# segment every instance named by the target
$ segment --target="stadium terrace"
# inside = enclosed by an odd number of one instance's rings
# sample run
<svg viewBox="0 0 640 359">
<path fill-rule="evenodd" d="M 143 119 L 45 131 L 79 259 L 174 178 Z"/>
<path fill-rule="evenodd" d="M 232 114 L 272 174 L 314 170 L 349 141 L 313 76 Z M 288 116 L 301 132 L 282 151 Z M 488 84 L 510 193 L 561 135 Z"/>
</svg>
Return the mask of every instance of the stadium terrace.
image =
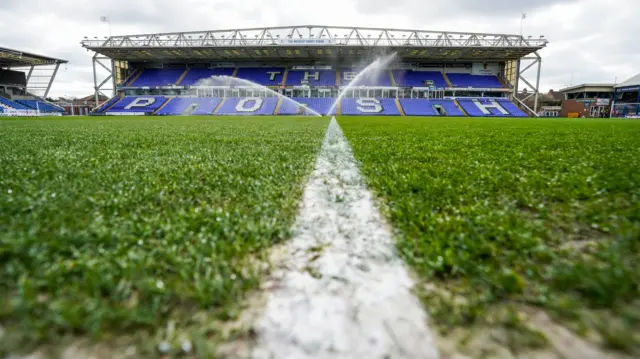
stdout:
<svg viewBox="0 0 640 359">
<path fill-rule="evenodd" d="M 544 38 L 532 39 L 517 35 L 317 26 L 305 26 L 120 36 L 113 36 L 104 40 L 84 38 L 82 46 L 94 52 L 94 68 L 101 65 L 110 75 L 101 82 L 95 74 L 95 98 L 111 85 L 111 99 L 95 109 L 94 114 L 117 115 L 285 115 L 308 114 L 307 108 L 324 115 L 480 116 L 522 117 L 536 114 L 537 109 L 527 107 L 523 100 L 514 96 L 520 81 L 533 89 L 530 95 L 537 98 L 541 59 L 537 51 L 545 47 L 547 42 Z M 396 60 L 371 76 L 354 81 L 359 71 L 381 55 L 396 54 Z M 524 77 L 525 70 L 537 69 L 536 80 L 530 81 Z M 225 83 L 206 79 L 239 79 Z M 284 96 L 291 98 L 303 106 L 282 100 Z M 333 103 L 341 97 L 336 108 L 330 112 Z"/>
<path fill-rule="evenodd" d="M 66 64 L 67 61 L 8 48 L 0 47 L 0 116 L 60 116 L 64 112 L 63 108 L 45 100 L 49 92 L 61 64 Z"/>
</svg>

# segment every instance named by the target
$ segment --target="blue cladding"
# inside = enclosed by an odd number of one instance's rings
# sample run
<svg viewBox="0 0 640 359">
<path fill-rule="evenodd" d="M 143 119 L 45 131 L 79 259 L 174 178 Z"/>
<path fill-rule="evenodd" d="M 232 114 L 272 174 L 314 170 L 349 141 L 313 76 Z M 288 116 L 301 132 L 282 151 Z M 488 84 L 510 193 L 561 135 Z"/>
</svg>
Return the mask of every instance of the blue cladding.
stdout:
<svg viewBox="0 0 640 359">
<path fill-rule="evenodd" d="M 267 98 L 227 98 L 221 106 L 217 113 L 220 115 L 272 115 L 274 112 L 277 105 L 278 99 L 277 97 L 271 97 Z"/>
<path fill-rule="evenodd" d="M 385 99 L 375 98 L 362 98 L 358 99 L 354 98 L 346 98 L 341 100 L 341 111 L 342 115 L 393 115 L 398 116 L 400 113 L 395 103 L 395 99 L 383 98 Z"/>
<path fill-rule="evenodd" d="M 157 112 L 158 115 L 184 115 L 188 110 L 192 109 L 191 115 L 212 115 L 217 106 L 221 103 L 222 99 L 220 98 L 180 98 L 176 97 L 169 101 L 167 105 Z"/>
<path fill-rule="evenodd" d="M 309 108 L 323 115 L 327 115 L 335 100 L 335 98 L 293 98 L 291 99 L 301 104 L 305 104 Z M 299 105 L 292 101 L 283 100 L 278 115 L 293 115 L 302 114 L 299 109 L 300 107 Z M 334 110 L 332 114 L 336 114 Z"/>
</svg>

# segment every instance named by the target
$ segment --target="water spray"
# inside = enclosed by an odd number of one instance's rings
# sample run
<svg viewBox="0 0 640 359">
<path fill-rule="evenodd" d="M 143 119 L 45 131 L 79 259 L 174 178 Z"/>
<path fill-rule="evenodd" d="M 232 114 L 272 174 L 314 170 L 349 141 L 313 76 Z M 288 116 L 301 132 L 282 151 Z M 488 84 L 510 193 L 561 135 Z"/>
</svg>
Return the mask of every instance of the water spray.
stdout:
<svg viewBox="0 0 640 359">
<path fill-rule="evenodd" d="M 377 74 L 381 71 L 386 70 L 388 66 L 396 57 L 396 53 L 394 53 L 378 58 L 367 66 L 357 74 L 349 84 L 343 89 L 334 103 L 328 112 L 329 114 L 333 114 L 338 104 L 342 99 L 348 90 L 356 86 L 359 81 L 363 78 L 367 76 L 372 76 Z"/>
<path fill-rule="evenodd" d="M 224 75 L 217 75 L 202 79 L 197 82 L 195 86 L 210 87 L 214 86 L 216 87 L 220 86 L 237 87 L 248 87 L 260 90 L 263 90 L 274 95 L 298 106 L 306 109 L 305 113 L 310 113 L 316 116 L 322 116 L 320 113 L 298 102 L 267 87 L 248 80 Z"/>
</svg>

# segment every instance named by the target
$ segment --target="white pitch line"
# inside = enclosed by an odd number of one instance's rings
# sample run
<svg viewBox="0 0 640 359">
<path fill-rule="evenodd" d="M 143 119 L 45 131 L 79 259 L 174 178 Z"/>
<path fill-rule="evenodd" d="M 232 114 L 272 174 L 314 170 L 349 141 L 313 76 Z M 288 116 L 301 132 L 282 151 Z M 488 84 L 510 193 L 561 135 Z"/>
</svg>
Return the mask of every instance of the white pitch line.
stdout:
<svg viewBox="0 0 640 359">
<path fill-rule="evenodd" d="M 351 149 L 336 120 L 332 118 L 314 170 L 305 189 L 300 211 L 294 226 L 294 236 L 286 245 L 287 257 L 276 272 L 277 284 L 269 296 L 263 317 L 256 326 L 258 337 L 252 356 L 256 359 L 272 358 L 288 359 L 352 358 L 356 359 L 439 358 L 432 335 L 427 325 L 427 317 L 419 301 L 410 293 L 413 283 L 402 261 L 396 255 L 392 236 L 364 183 Z"/>
</svg>

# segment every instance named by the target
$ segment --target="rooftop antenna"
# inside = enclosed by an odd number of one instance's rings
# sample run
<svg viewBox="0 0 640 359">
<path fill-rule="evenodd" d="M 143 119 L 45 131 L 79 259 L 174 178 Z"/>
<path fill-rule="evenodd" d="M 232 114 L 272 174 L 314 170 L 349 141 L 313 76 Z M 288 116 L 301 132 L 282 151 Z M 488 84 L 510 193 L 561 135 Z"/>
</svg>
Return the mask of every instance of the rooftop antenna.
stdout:
<svg viewBox="0 0 640 359">
<path fill-rule="evenodd" d="M 522 36 L 523 32 L 523 23 L 527 16 L 527 14 L 526 13 L 522 13 L 521 17 L 520 26 L 520 36 Z"/>
</svg>

